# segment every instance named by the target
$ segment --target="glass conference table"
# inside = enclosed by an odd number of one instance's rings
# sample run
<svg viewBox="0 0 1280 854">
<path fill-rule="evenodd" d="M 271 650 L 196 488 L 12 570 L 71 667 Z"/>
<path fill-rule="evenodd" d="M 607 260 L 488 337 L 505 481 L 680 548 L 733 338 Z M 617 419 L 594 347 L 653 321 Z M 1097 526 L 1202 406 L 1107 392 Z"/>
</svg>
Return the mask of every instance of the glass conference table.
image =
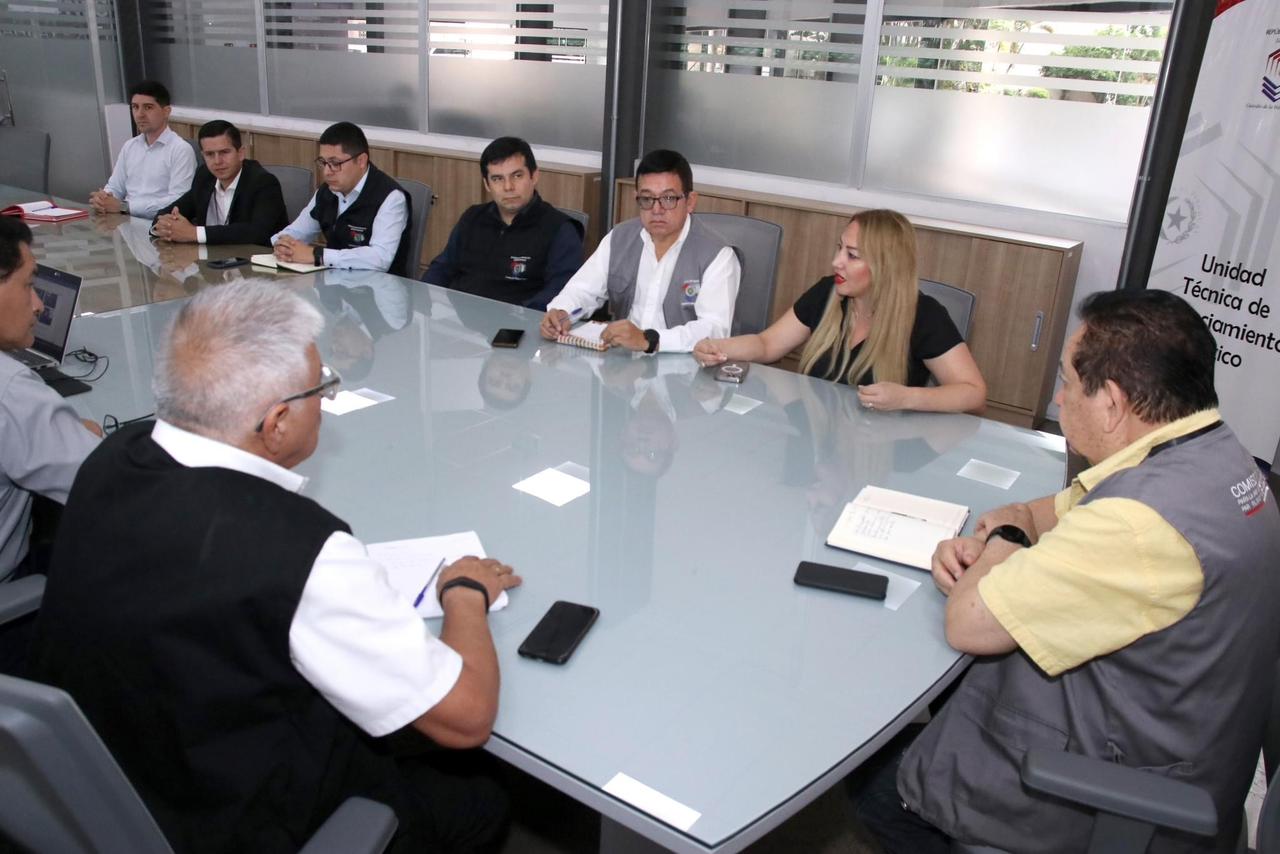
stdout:
<svg viewBox="0 0 1280 854">
<path fill-rule="evenodd" d="M 318 452 L 298 469 L 311 479 L 305 493 L 343 518 L 366 543 L 475 529 L 488 553 L 514 565 L 526 582 L 490 620 L 502 670 L 501 708 L 487 750 L 600 812 L 604 850 L 740 851 L 850 772 L 914 717 L 968 662 L 943 640 L 943 599 L 925 573 L 826 547 L 823 541 L 845 503 L 868 483 L 967 504 L 975 515 L 994 506 L 1060 489 L 1065 473 L 1065 443 L 1059 438 L 970 416 L 871 412 L 860 408 L 850 388 L 758 365 L 740 387 L 716 382 L 687 355 L 635 357 L 621 351 L 598 353 L 543 342 L 534 312 L 381 274 L 330 271 L 291 280 L 328 318 L 320 349 L 350 390 L 368 388 L 394 398 L 345 415 L 325 415 Z M 131 418 L 151 413 L 151 357 L 179 301 L 82 316 L 73 326 L 71 343 L 110 357 L 110 368 L 90 393 L 71 398 L 85 416 Z M 798 561 L 806 559 L 848 567 L 864 562 L 918 585 L 895 611 L 879 602 L 799 587 L 791 581 Z M 558 598 L 597 606 L 601 616 L 570 661 L 561 667 L 520 657 L 516 647 Z M 512 487 L 550 468 L 587 482 L 590 491 L 559 506 Z M 957 475 L 973 459 L 1017 473 L 1007 489 Z M 502 326 L 526 330 L 516 350 L 493 350 L 488 342 Z"/>
<path fill-rule="evenodd" d="M 197 246 L 193 244 L 175 244 L 150 239 L 150 221 L 121 214 L 94 214 L 89 217 L 55 224 L 28 222 L 33 232 L 33 249 L 40 262 L 83 278 L 76 314 L 94 313 L 190 296 L 199 288 L 242 276 L 244 268 L 221 270 L 208 267 L 207 260 L 250 256 L 270 249 L 243 245 Z M 50 198 L 42 193 L 0 184 L 0 207 Z M 87 201 L 55 199 L 61 206 L 88 210 Z"/>
</svg>

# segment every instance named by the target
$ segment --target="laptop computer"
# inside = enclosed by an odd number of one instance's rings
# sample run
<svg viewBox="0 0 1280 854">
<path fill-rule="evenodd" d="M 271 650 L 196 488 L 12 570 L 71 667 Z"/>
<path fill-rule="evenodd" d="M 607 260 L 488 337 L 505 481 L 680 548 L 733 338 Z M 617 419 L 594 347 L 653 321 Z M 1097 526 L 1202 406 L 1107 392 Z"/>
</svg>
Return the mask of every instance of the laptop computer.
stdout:
<svg viewBox="0 0 1280 854">
<path fill-rule="evenodd" d="M 8 352 L 12 357 L 35 370 L 42 379 L 65 396 L 88 388 L 57 370 L 65 354 L 70 329 L 81 287 L 81 277 L 38 263 L 34 285 L 44 304 L 44 308 L 35 325 L 35 339 L 32 347 Z"/>
</svg>

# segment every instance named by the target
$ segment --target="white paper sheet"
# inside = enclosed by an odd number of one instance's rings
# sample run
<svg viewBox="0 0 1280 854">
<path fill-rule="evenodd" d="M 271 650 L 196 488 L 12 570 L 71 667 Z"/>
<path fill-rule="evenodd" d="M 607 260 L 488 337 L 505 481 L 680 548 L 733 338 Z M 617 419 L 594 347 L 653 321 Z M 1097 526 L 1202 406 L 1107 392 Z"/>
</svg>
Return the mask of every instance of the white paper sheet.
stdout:
<svg viewBox="0 0 1280 854">
<path fill-rule="evenodd" d="M 673 826 L 682 831 L 688 831 L 700 817 L 701 813 L 645 785 L 623 773 L 619 772 L 603 787 L 604 791 Z"/>
<path fill-rule="evenodd" d="M 321 398 L 321 408 L 325 413 L 333 415 L 342 415 L 384 402 L 394 400 L 394 397 L 368 388 L 361 388 L 354 391 L 348 390 L 340 390 L 332 401 L 326 398 Z"/>
<path fill-rule="evenodd" d="M 864 562 L 858 562 L 853 569 L 863 572 L 886 576 L 889 580 L 885 599 L 883 603 L 884 607 L 896 611 L 915 591 L 921 585 L 920 581 L 902 576 L 871 565 Z"/>
<path fill-rule="evenodd" d="M 590 482 L 560 469 L 566 465 L 561 463 L 561 467 L 545 469 L 513 485 L 513 488 L 531 495 L 559 507 L 590 492 Z"/>
<path fill-rule="evenodd" d="M 956 474 L 960 476 L 1003 489 L 1008 489 L 1020 476 L 1020 472 L 997 465 L 971 458 Z"/>
<path fill-rule="evenodd" d="M 432 579 L 416 609 L 423 618 L 442 617 L 443 613 L 436 595 L 436 585 L 439 575 L 430 578 L 442 559 L 447 565 L 465 556 L 487 557 L 476 531 L 468 531 L 453 534 L 368 544 L 368 554 L 384 566 L 390 585 L 412 602 L 417 598 L 427 580 Z M 491 604 L 490 612 L 500 610 L 508 605 L 509 599 L 505 591 Z"/>
<path fill-rule="evenodd" d="M 744 415 L 752 410 L 762 404 L 762 401 L 751 398 L 741 394 L 735 393 L 724 407 L 724 409 L 735 414 Z"/>
</svg>

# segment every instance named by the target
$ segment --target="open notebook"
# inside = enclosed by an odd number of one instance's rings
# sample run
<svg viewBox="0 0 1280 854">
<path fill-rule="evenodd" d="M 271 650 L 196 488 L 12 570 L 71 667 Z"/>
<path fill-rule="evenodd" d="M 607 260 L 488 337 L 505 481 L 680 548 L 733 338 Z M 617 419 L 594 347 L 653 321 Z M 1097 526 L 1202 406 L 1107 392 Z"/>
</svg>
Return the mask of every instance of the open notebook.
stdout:
<svg viewBox="0 0 1280 854">
<path fill-rule="evenodd" d="M 36 222 L 60 222 L 88 217 L 90 213 L 86 210 L 60 207 L 49 201 L 39 201 L 27 203 L 15 204 L 0 210 L 0 215 L 19 216 L 26 220 Z"/>
<path fill-rule="evenodd" d="M 873 486 L 865 486 L 845 508 L 828 537 L 827 545 L 892 561 L 925 570 L 930 570 L 932 554 L 940 542 L 958 535 L 969 515 L 969 509 L 965 506 Z"/>
<path fill-rule="evenodd" d="M 583 348 L 601 351 L 606 350 L 607 346 L 601 339 L 601 335 L 607 324 L 596 321 L 588 321 L 573 328 L 570 333 L 561 335 L 557 338 L 557 342 Z"/>
<path fill-rule="evenodd" d="M 252 264 L 277 269 L 283 269 L 295 272 L 306 273 L 322 270 L 324 267 L 311 264 L 281 261 L 270 253 L 251 255 L 250 260 Z"/>
</svg>

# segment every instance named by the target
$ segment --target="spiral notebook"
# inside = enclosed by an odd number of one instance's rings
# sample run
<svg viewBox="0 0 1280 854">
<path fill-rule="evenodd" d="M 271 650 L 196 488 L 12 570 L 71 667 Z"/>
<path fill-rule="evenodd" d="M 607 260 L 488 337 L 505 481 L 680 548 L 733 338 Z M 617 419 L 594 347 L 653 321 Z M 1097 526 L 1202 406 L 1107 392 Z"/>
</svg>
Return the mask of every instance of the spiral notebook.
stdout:
<svg viewBox="0 0 1280 854">
<path fill-rule="evenodd" d="M 556 339 L 558 343 L 571 345 L 582 348 L 603 351 L 607 349 L 607 345 L 601 340 L 601 335 L 607 324 L 603 322 L 590 321 L 573 328 L 569 334 L 562 334 Z"/>
</svg>

